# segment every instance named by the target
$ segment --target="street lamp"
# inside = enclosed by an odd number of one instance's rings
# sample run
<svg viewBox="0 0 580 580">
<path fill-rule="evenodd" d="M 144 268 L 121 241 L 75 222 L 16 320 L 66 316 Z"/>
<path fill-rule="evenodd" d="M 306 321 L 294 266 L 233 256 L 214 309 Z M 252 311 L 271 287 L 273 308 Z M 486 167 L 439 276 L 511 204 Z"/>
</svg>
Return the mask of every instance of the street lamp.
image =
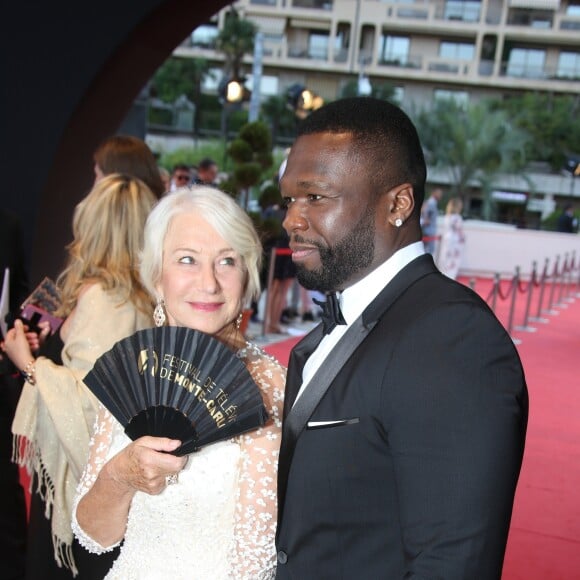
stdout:
<svg viewBox="0 0 580 580">
<path fill-rule="evenodd" d="M 288 105 L 294 112 L 297 117 L 301 119 L 305 118 L 311 112 L 321 107 L 324 103 L 324 99 L 301 84 L 294 84 L 287 89 L 287 99 Z"/>
<path fill-rule="evenodd" d="M 565 169 L 571 173 L 576 177 L 580 176 L 580 157 L 576 156 L 571 156 L 566 159 Z"/>
<path fill-rule="evenodd" d="M 226 164 L 227 134 L 228 130 L 227 124 L 229 113 L 240 108 L 243 102 L 249 100 L 251 95 L 250 91 L 245 87 L 243 78 L 231 78 L 223 77 L 218 87 L 218 96 L 219 100 L 222 105 L 221 126 L 224 147 L 223 162 L 224 168 Z"/>
<path fill-rule="evenodd" d="M 218 93 L 220 102 L 225 106 L 238 104 L 250 98 L 250 91 L 244 86 L 244 79 L 229 79 L 224 77 L 218 87 Z"/>
<path fill-rule="evenodd" d="M 574 196 L 575 177 L 580 177 L 580 156 L 569 156 L 566 160 L 564 167 L 565 170 L 571 173 L 570 195 Z"/>
</svg>

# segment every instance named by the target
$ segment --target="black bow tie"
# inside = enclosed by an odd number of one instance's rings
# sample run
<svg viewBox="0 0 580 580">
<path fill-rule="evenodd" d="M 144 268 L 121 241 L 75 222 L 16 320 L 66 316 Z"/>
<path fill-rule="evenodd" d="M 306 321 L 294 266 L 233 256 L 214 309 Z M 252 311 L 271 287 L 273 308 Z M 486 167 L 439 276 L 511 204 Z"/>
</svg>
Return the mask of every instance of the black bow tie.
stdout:
<svg viewBox="0 0 580 580">
<path fill-rule="evenodd" d="M 323 302 L 313 298 L 313 302 L 322 307 L 323 311 L 321 316 L 324 330 L 324 334 L 329 334 L 338 325 L 345 325 L 347 324 L 341 312 L 338 298 L 335 293 L 331 293 L 326 296 L 326 301 Z"/>
</svg>

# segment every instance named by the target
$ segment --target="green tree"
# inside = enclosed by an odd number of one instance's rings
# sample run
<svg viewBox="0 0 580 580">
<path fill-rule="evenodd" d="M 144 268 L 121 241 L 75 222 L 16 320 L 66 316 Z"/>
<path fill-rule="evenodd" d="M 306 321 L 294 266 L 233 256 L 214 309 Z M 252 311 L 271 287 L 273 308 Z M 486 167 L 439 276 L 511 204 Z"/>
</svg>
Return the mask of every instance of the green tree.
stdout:
<svg viewBox="0 0 580 580">
<path fill-rule="evenodd" d="M 202 85 L 204 80 L 209 73 L 209 64 L 207 60 L 199 58 L 188 58 L 170 57 L 155 73 L 152 80 L 152 94 L 166 103 L 173 104 L 181 95 L 185 95 L 195 106 L 194 121 L 194 129 L 196 133 L 199 126 L 202 98 Z"/>
<path fill-rule="evenodd" d="M 290 110 L 284 97 L 276 95 L 272 95 L 261 103 L 261 116 L 270 124 L 272 137 L 272 142 L 276 143 L 279 135 L 294 137 L 296 125 L 296 119 L 293 111 Z"/>
<path fill-rule="evenodd" d="M 171 171 L 176 164 L 183 163 L 190 165 L 197 165 L 201 159 L 208 157 L 214 159 L 221 159 L 224 152 L 224 145 L 222 139 L 214 139 L 216 140 L 206 139 L 196 148 L 188 146 L 162 153 L 159 160 L 160 165 Z"/>
<path fill-rule="evenodd" d="M 526 132 L 512 124 L 507 111 L 493 110 L 488 102 L 481 102 L 464 107 L 453 100 L 437 100 L 430 109 L 424 109 L 417 115 L 416 124 L 422 143 L 425 148 L 428 164 L 449 171 L 454 192 L 459 196 L 466 190 L 471 182 L 478 182 L 484 194 L 483 215 L 484 219 L 492 219 L 492 205 L 490 194 L 495 178 L 499 174 L 504 173 L 522 174 L 526 163 L 525 144 L 529 137 Z"/>
<path fill-rule="evenodd" d="M 255 25 L 251 22 L 240 17 L 237 11 L 232 6 L 225 16 L 224 27 L 220 30 L 216 39 L 216 49 L 224 54 L 225 58 L 224 69 L 224 75 L 236 79 L 241 79 L 243 58 L 245 54 L 252 54 L 257 30 Z"/>
<path fill-rule="evenodd" d="M 259 184 L 265 171 L 271 167 L 273 162 L 271 133 L 267 125 L 260 121 L 245 124 L 241 129 L 236 139 L 231 142 L 228 148 L 228 153 L 235 163 L 230 188 L 236 192 L 240 205 L 247 210 L 249 202 L 251 188 Z"/>
<path fill-rule="evenodd" d="M 569 153 L 580 153 L 580 96 L 562 95 L 556 95 L 548 93 L 533 93 L 529 92 L 519 96 L 513 97 L 505 101 L 498 101 L 493 104 L 496 109 L 506 110 L 513 120 L 514 125 L 524 130 L 531 136 L 525 145 L 528 160 L 548 162 L 555 171 L 561 170 Z"/>
</svg>

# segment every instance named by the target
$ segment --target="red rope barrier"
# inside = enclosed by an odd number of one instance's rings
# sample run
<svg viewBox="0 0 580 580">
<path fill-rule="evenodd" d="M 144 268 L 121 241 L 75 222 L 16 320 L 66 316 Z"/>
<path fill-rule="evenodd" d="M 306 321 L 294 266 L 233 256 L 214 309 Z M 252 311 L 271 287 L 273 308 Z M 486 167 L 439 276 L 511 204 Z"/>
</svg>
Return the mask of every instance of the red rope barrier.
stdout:
<svg viewBox="0 0 580 580">
<path fill-rule="evenodd" d="M 525 293 L 529 290 L 530 286 L 533 286 L 533 280 L 531 280 L 526 284 L 524 286 L 524 282 L 520 279 L 518 282 L 517 287 L 517 291 L 521 293 Z"/>
<path fill-rule="evenodd" d="M 500 299 L 505 300 L 508 298 L 511 292 L 513 286 L 514 280 L 512 279 L 509 284 L 508 289 L 508 290 L 504 295 L 502 292 L 501 286 L 501 282 L 498 282 L 497 288 Z"/>
<path fill-rule="evenodd" d="M 495 292 L 499 282 L 495 281 L 494 282 L 488 296 L 487 296 L 485 300 L 488 305 L 490 301 L 494 295 Z"/>
</svg>

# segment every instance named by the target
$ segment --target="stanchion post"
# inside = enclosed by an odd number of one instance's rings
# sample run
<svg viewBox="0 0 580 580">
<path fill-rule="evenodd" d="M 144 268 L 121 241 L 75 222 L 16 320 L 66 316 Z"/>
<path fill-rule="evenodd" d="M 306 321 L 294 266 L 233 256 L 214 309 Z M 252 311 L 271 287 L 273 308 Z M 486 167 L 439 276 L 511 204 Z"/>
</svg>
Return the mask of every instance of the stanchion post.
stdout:
<svg viewBox="0 0 580 580">
<path fill-rule="evenodd" d="M 497 296 L 499 291 L 500 277 L 499 273 L 495 273 L 492 294 L 491 308 L 494 313 L 496 312 L 496 304 Z"/>
<path fill-rule="evenodd" d="M 572 251 L 568 265 L 565 275 L 564 289 L 564 296 L 563 300 L 567 303 L 574 303 L 574 297 L 572 296 L 573 278 L 573 273 L 575 268 L 575 264 L 576 260 L 575 251 Z"/>
<path fill-rule="evenodd" d="M 558 314 L 558 311 L 553 309 L 553 302 L 558 273 L 558 268 L 560 257 L 561 256 L 557 255 L 553 271 L 553 279 L 551 285 L 549 298 L 548 305 L 548 309 L 544 311 L 547 314 L 555 315 Z"/>
<path fill-rule="evenodd" d="M 509 314 L 508 319 L 508 325 L 507 330 L 509 335 L 512 336 L 513 324 L 513 319 L 514 315 L 516 298 L 518 289 L 520 274 L 520 270 L 519 266 L 516 266 L 514 276 L 512 282 L 512 295 Z M 512 339 L 515 344 L 519 344 L 521 341 L 512 337 Z"/>
<path fill-rule="evenodd" d="M 537 322 L 544 323 L 548 323 L 549 321 L 548 319 L 541 317 L 542 307 L 545 288 L 545 284 L 547 277 L 547 273 L 549 261 L 547 258 L 545 261 L 543 270 L 540 282 L 540 291 L 537 310 L 536 316 L 531 318 L 532 321 Z"/>
<path fill-rule="evenodd" d="M 534 327 L 528 325 L 531 302 L 534 287 L 536 279 L 537 271 L 537 262 L 533 260 L 532 267 L 532 271 L 531 275 L 530 280 L 527 287 L 527 296 L 526 305 L 523 322 L 523 325 L 516 327 L 516 330 L 527 332 L 535 332 L 537 329 Z"/>
<path fill-rule="evenodd" d="M 580 261 L 579 259 L 578 270 L 578 274 L 576 286 L 577 286 L 576 293 L 576 297 L 580 298 Z"/>
<path fill-rule="evenodd" d="M 568 306 L 563 300 L 565 282 L 569 265 L 568 260 L 568 253 L 566 253 L 564 259 L 564 263 L 563 263 L 561 275 L 559 277 L 559 290 L 557 303 L 554 305 L 560 308 L 567 308 Z"/>
<path fill-rule="evenodd" d="M 267 284 L 266 295 L 265 310 L 263 318 L 263 325 L 262 332 L 263 336 L 266 336 L 266 331 L 269 326 L 270 308 L 272 298 L 271 293 L 272 284 L 274 276 L 274 272 L 276 257 L 276 249 L 275 247 L 271 249 Z"/>
<path fill-rule="evenodd" d="M 573 289 L 574 281 L 573 283 L 574 272 L 576 265 L 576 253 L 574 249 L 571 254 L 570 263 L 569 267 L 566 288 L 566 301 L 570 303 L 574 302 Z"/>
</svg>

